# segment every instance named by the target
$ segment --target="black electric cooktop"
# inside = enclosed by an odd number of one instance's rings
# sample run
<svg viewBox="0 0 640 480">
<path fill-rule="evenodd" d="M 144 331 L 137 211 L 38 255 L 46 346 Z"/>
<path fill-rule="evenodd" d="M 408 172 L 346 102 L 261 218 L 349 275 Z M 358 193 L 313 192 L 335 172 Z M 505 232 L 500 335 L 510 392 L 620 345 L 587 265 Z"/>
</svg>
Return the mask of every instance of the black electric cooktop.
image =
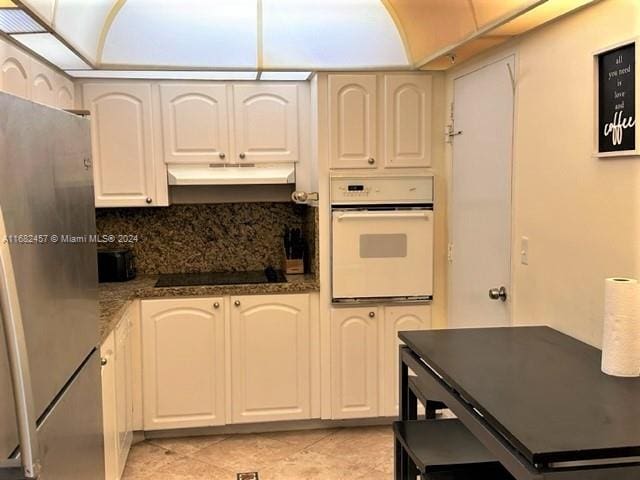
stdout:
<svg viewBox="0 0 640 480">
<path fill-rule="evenodd" d="M 283 283 L 287 281 L 283 272 L 269 267 L 265 270 L 253 271 L 227 272 L 182 273 L 172 274 L 160 274 L 155 287 L 207 286 L 208 285 L 225 285 L 248 284 L 273 283 Z"/>
</svg>

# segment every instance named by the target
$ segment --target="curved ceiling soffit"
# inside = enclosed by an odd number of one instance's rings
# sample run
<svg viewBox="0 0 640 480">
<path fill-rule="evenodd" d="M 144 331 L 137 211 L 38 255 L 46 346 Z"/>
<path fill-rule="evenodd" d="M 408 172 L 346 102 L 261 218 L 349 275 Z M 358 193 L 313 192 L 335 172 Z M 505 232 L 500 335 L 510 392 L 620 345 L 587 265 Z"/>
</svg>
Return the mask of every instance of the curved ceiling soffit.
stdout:
<svg viewBox="0 0 640 480">
<path fill-rule="evenodd" d="M 115 19 L 125 5 L 126 0 L 115 0 L 106 18 L 99 37 L 98 44 L 98 48 L 96 54 L 96 66 L 99 68 L 102 64 L 103 54 L 105 42 L 112 25 Z"/>
<path fill-rule="evenodd" d="M 115 0 L 101 30 L 96 55 L 96 67 L 99 68 L 104 64 L 103 59 L 104 49 L 112 26 L 128 0 Z M 409 40 L 400 18 L 396 12 L 390 0 L 380 0 L 380 2 L 392 20 L 402 44 L 409 67 L 413 65 L 414 61 L 411 52 Z M 262 0 L 256 0 L 258 13 L 257 18 L 257 70 L 261 70 L 265 69 L 264 63 L 263 28 Z"/>
<path fill-rule="evenodd" d="M 386 0 L 392 7 L 406 37 L 411 59 L 413 65 L 425 56 L 434 52 L 445 46 L 456 42 L 478 29 L 473 0 Z"/>
<path fill-rule="evenodd" d="M 394 8 L 390 0 L 380 0 L 383 5 L 387 11 L 393 22 L 397 30 L 402 42 L 407 60 L 411 66 L 414 62 L 412 55 L 409 40 L 400 18 Z"/>
</svg>

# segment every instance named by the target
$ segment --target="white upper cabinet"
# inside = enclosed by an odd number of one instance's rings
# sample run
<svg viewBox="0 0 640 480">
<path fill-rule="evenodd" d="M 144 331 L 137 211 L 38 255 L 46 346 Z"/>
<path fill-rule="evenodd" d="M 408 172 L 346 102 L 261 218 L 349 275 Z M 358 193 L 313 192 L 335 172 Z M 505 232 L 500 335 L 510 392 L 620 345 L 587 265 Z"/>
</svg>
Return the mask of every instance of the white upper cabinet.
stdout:
<svg viewBox="0 0 640 480">
<path fill-rule="evenodd" d="M 68 109 L 74 109 L 74 87 L 73 82 L 60 72 L 46 64 L 34 58 L 20 49 L 9 43 L 0 39 L 0 90 L 27 99 L 55 108 Z"/>
<path fill-rule="evenodd" d="M 294 84 L 277 85 L 271 84 L 236 84 L 233 88 L 234 94 L 235 146 L 234 159 L 229 160 L 233 163 L 285 162 L 296 162 L 299 158 L 298 86 Z"/>
<path fill-rule="evenodd" d="M 30 75 L 31 67 L 31 58 L 19 49 L 5 42 L 0 41 L 0 88 L 1 90 L 14 95 L 29 99 L 31 95 Z"/>
<path fill-rule="evenodd" d="M 51 106 L 57 106 L 56 83 L 57 77 L 58 75 L 50 69 L 39 62 L 32 59 L 31 66 L 31 99 L 36 102 Z"/>
<path fill-rule="evenodd" d="M 334 74 L 328 76 L 330 169 L 375 169 L 379 171 L 394 168 L 422 168 L 431 166 L 431 152 L 432 80 L 429 74 Z M 384 90 L 378 95 L 378 86 Z"/>
<path fill-rule="evenodd" d="M 202 427 L 225 424 L 225 335 L 224 298 L 177 298 L 142 301 L 142 318 L 144 430 Z"/>
<path fill-rule="evenodd" d="M 234 423 L 249 423 L 269 421 L 311 419 L 311 347 L 309 294 L 295 295 L 272 295 L 231 297 L 231 349 L 232 419 Z"/>
<path fill-rule="evenodd" d="M 91 128 L 92 132 L 95 198 L 97 207 L 134 206 L 147 206 L 166 205 L 168 196 L 166 174 L 156 162 L 153 130 L 155 126 L 153 116 L 152 89 L 150 84 L 131 82 L 122 83 L 88 83 L 84 85 L 84 106 L 91 111 Z"/>
<path fill-rule="evenodd" d="M 375 168 L 377 159 L 377 134 L 376 75 L 330 75 L 329 80 L 329 93 L 330 151 L 332 168 Z"/>
<path fill-rule="evenodd" d="M 426 75 L 410 75 L 390 74 L 384 76 L 384 140 L 385 144 L 384 159 L 384 167 L 429 167 L 431 163 L 431 144 L 430 140 L 431 128 L 431 77 Z"/>
<path fill-rule="evenodd" d="M 59 108 L 64 109 L 75 109 L 75 88 L 73 82 L 61 75 L 57 75 L 55 84 L 56 94 L 56 103 Z"/>
<path fill-rule="evenodd" d="M 162 125 L 165 163 L 194 163 L 198 162 L 211 163 L 223 162 L 230 154 L 227 90 L 226 86 L 222 84 L 190 84 L 161 84 L 160 89 L 162 112 Z"/>
</svg>

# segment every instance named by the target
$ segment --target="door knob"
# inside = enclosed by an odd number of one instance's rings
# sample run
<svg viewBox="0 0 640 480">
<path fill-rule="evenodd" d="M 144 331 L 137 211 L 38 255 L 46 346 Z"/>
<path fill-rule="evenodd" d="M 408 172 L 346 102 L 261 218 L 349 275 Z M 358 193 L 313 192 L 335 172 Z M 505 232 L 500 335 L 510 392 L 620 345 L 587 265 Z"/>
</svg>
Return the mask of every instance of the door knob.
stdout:
<svg viewBox="0 0 640 480">
<path fill-rule="evenodd" d="M 243 151 L 242 153 L 239 154 L 239 158 L 241 159 L 245 159 L 246 155 Z"/>
<path fill-rule="evenodd" d="M 498 300 L 498 299 L 504 302 L 507 300 L 507 292 L 506 287 L 502 286 L 498 288 L 493 288 L 489 290 L 489 298 L 493 300 Z"/>
<path fill-rule="evenodd" d="M 152 199 L 151 197 L 147 197 L 145 200 L 147 204 L 151 204 L 153 200 Z"/>
<path fill-rule="evenodd" d="M 375 316 L 375 312 L 371 311 L 370 313 L 369 311 L 369 316 L 370 318 L 374 318 Z"/>
<path fill-rule="evenodd" d="M 102 366 L 106 366 L 108 362 L 108 359 L 104 357 L 102 357 L 101 360 L 101 364 Z"/>
<path fill-rule="evenodd" d="M 368 164 L 373 165 L 375 163 L 375 159 L 372 157 L 368 159 Z"/>
<path fill-rule="evenodd" d="M 215 302 L 213 305 L 214 309 L 218 309 L 220 306 L 219 302 Z"/>
<path fill-rule="evenodd" d="M 234 303 L 234 305 L 238 307 L 239 305 L 240 307 L 241 302 L 239 300 L 235 300 Z"/>
<path fill-rule="evenodd" d="M 224 152 L 220 152 L 219 154 L 219 158 L 221 159 L 225 159 L 226 158 L 226 154 Z"/>
</svg>

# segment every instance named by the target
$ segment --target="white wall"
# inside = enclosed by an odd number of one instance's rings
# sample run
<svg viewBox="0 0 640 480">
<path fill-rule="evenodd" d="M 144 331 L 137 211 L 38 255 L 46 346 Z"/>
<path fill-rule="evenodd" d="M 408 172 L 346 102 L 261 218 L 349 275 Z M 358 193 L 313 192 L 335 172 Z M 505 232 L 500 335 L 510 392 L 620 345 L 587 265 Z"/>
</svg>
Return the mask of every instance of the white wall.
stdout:
<svg viewBox="0 0 640 480">
<path fill-rule="evenodd" d="M 640 276 L 640 158 L 601 160 L 592 157 L 594 133 L 594 75 L 593 52 L 640 35 L 640 3 L 636 0 L 605 0 L 600 3 L 551 23 L 490 54 L 486 58 L 517 52 L 517 83 L 514 142 L 514 222 L 512 308 L 514 324 L 547 324 L 580 339 L 597 346 L 601 344 L 604 278 L 612 276 Z M 523 235 L 529 237 L 529 266 L 519 264 L 520 239 Z M 451 99 L 451 80 L 461 68 L 448 73 L 448 95 Z"/>
</svg>

